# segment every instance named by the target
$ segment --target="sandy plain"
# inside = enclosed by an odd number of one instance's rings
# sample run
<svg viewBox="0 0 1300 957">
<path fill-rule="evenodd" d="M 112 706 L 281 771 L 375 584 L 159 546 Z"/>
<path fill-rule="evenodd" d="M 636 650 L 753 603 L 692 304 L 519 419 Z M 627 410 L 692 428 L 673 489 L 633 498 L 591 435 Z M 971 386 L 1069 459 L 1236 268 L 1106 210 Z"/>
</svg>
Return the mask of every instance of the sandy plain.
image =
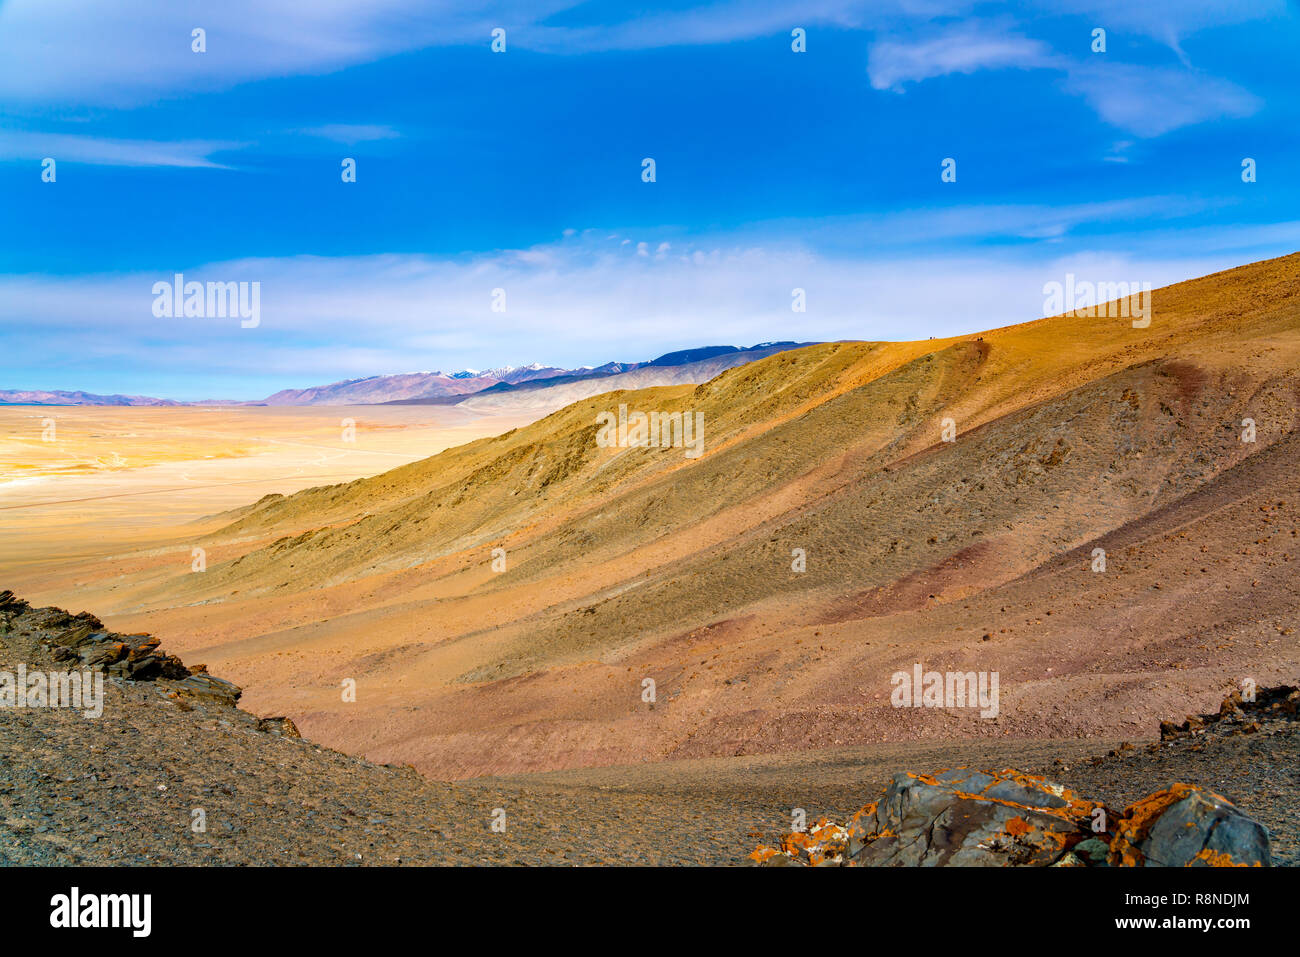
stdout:
<svg viewBox="0 0 1300 957">
<path fill-rule="evenodd" d="M 56 568 L 93 568 L 98 561 L 125 551 L 177 547 L 227 522 L 219 515 L 270 494 L 289 494 L 307 487 L 350 481 L 430 456 L 449 447 L 526 424 L 533 416 L 510 411 L 496 414 L 436 406 L 288 407 L 242 406 L 199 407 L 0 406 L 0 575 L 47 593 Z"/>
</svg>

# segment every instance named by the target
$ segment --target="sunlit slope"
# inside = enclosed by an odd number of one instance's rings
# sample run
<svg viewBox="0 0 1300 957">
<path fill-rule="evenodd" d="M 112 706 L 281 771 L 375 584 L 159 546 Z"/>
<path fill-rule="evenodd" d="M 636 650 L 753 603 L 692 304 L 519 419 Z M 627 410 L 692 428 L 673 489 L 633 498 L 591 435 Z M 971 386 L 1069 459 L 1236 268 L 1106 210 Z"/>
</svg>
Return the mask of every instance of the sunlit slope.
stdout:
<svg viewBox="0 0 1300 957">
<path fill-rule="evenodd" d="M 1004 476 L 1028 460 L 1064 463 L 1075 484 L 1123 467 L 1124 451 L 1150 441 L 1152 459 L 1136 464 L 1130 503 L 1103 521 L 1124 519 L 1162 494 L 1162 473 L 1196 446 L 1178 430 L 1201 434 L 1193 419 L 1228 412 L 1233 389 L 1263 389 L 1294 366 L 1300 257 L 1292 256 L 1155 291 L 1151 327 L 1135 330 L 1128 318 L 1058 317 L 1012 326 L 960 340 L 830 344 L 784 353 L 724 373 L 706 384 L 611 393 L 576 403 L 523 429 L 467 445 L 369 479 L 258 503 L 217 538 L 285 534 L 284 538 L 185 584 L 216 596 L 236 581 L 246 588 L 303 588 L 405 567 L 461 551 L 522 548 L 506 576 L 483 587 L 502 587 L 520 577 L 539 576 L 567 561 L 611 560 L 649 542 L 732 513 L 717 534 L 726 540 L 796 509 L 817 512 L 804 520 L 821 529 L 789 532 L 813 542 L 831 533 L 831 506 L 816 504 L 819 496 L 839 495 L 862 500 L 844 515 L 848 524 L 920 506 L 929 487 L 942 498 L 978 476 Z M 704 455 L 692 461 L 680 449 L 602 448 L 596 444 L 597 416 L 622 404 L 633 410 L 698 413 L 704 418 Z M 950 544 L 952 532 L 911 541 L 921 529 L 895 528 L 919 563 L 937 557 L 922 546 L 931 537 Z M 1214 450 L 1203 471 L 1214 471 L 1248 450 Z M 940 443 L 942 419 L 951 418 L 962 440 Z M 1279 409 L 1258 414 L 1286 417 L 1286 399 Z M 902 477 L 885 469 L 900 462 Z"/>
<path fill-rule="evenodd" d="M 742 502 L 772 516 L 749 527 L 736 520 L 727 537 L 719 536 L 644 574 L 633 591 L 596 595 L 526 623 L 515 644 L 490 666 L 466 675 L 472 680 L 525 672 L 556 653 L 596 653 L 631 636 L 676 631 L 681 623 L 742 614 L 752 606 L 786 599 L 806 619 L 828 623 L 910 609 L 988 588 L 1189 492 L 1244 456 L 1237 433 L 1216 430 L 1217 422 L 1249 412 L 1274 436 L 1293 426 L 1295 383 L 1263 383 L 1243 403 L 1212 401 L 1203 406 L 1184 396 L 1185 371 L 1160 362 L 1121 373 L 972 430 L 950 446 L 938 444 L 899 461 L 888 444 L 873 451 L 873 439 L 892 425 L 904 443 L 910 430 L 927 431 L 925 395 L 918 399 L 915 420 L 873 421 L 867 410 L 885 407 L 867 387 L 826 405 L 808 423 L 814 434 L 835 442 L 837 423 L 861 423 L 865 442 L 852 447 L 862 455 L 834 472 L 835 486 L 779 512 L 760 495 L 749 498 L 745 471 L 736 463 Z M 648 529 L 689 527 L 691 495 L 728 481 L 725 453 L 692 474 L 679 505 L 677 486 L 623 497 L 624 509 L 567 525 L 559 542 L 539 542 L 519 558 L 518 576 L 542 576 L 565 562 L 564 549 L 577 540 L 591 558 L 625 562 L 630 572 L 646 565 L 634 552 L 625 558 L 619 550 L 645 544 Z M 778 429 L 738 454 L 763 475 L 801 464 L 790 429 Z M 806 570 L 794 571 L 795 548 L 806 556 Z M 508 590 L 510 582 L 501 578 L 484 586 Z"/>
<path fill-rule="evenodd" d="M 1151 326 L 1134 329 L 1129 318 L 1056 317 L 949 340 L 818 344 L 732 369 L 703 384 L 621 392 L 584 399 L 528 426 L 359 481 L 266 500 L 230 515 L 230 525 L 206 539 L 207 572 L 178 574 L 173 560 L 126 584 L 133 606 L 120 628 L 150 630 L 240 681 L 254 710 L 292 714 L 311 737 L 382 760 L 410 760 L 427 773 L 453 775 L 791 749 L 935 736 L 1137 733 L 1202 691 L 1208 709 L 1243 675 L 1286 682 L 1300 669 L 1300 592 L 1294 587 L 1300 392 L 1300 257 L 1292 256 L 1155 291 Z M 1004 709 L 996 723 L 947 710 L 923 714 L 889 707 L 890 674 L 917 662 L 1002 673 Z M 680 449 L 602 447 L 597 417 L 623 404 L 633 410 L 702 414 L 704 454 L 692 459 Z M 639 697 L 643 677 L 657 681 L 659 702 L 652 710 Z M 339 704 L 341 680 L 358 681 L 358 701 Z M 1090 570 L 1093 548 L 1110 552 L 1106 575 Z M 505 570 L 493 570 L 493 549 L 505 548 Z"/>
</svg>

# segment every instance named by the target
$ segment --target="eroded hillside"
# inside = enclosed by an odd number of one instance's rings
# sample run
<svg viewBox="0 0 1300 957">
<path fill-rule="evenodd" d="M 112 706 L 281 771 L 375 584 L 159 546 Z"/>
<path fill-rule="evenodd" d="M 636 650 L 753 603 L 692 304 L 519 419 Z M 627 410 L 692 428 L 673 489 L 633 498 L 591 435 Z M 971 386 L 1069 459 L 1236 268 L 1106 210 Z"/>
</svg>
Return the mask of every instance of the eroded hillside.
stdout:
<svg viewBox="0 0 1300 957">
<path fill-rule="evenodd" d="M 290 713 L 316 739 L 445 776 L 940 736 L 1120 734 L 1145 725 L 1172 699 L 1207 705 L 1245 676 L 1293 680 L 1300 664 L 1294 579 L 1300 338 L 1300 254 L 1155 291 L 1151 326 L 1135 329 L 1128 317 L 1061 316 L 951 340 L 816 345 L 729 370 L 704 384 L 595 395 L 503 436 L 480 440 L 366 480 L 262 500 L 202 542 L 211 555 L 206 572 L 145 578 L 124 618 L 215 661 L 245 687 L 251 707 Z M 1003 712 L 991 722 L 949 709 L 922 712 L 889 707 L 890 674 L 917 661 L 1002 673 Z M 702 416 L 704 454 L 692 459 L 682 449 L 603 447 L 597 440 L 599 414 L 619 408 Z M 338 700 L 343 679 L 357 680 L 357 702 Z M 1095 548 L 1111 555 L 1105 573 L 1092 570 Z M 657 683 L 654 707 L 641 696 L 646 677 Z"/>
</svg>

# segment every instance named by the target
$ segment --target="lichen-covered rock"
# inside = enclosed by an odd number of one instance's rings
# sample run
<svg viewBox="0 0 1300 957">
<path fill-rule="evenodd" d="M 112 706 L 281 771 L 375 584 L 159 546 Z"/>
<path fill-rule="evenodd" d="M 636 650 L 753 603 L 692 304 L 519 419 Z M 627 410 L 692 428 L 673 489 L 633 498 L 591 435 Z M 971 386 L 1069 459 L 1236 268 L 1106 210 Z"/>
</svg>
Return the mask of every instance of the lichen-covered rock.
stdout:
<svg viewBox="0 0 1300 957">
<path fill-rule="evenodd" d="M 1135 802 L 1117 823 L 1115 836 L 1110 845 L 1109 863 L 1114 866 L 1269 866 L 1271 862 L 1268 831 L 1265 827 L 1247 816 L 1220 794 L 1188 784 L 1175 785 Z"/>
<path fill-rule="evenodd" d="M 822 820 L 806 834 L 789 834 L 778 848 L 760 848 L 750 858 L 760 864 L 784 863 L 883 866 L 1036 866 L 1077 864 L 1070 849 L 1094 835 L 1091 829 L 1094 809 L 1105 807 L 1042 779 L 1009 769 L 997 772 L 961 768 L 930 774 L 902 773 L 896 776 L 878 801 L 864 807 L 843 827 Z"/>
<path fill-rule="evenodd" d="M 1189 784 L 1177 784 L 1144 798 L 1117 815 L 1100 804 L 1038 777 L 1012 770 L 980 771 L 962 768 L 927 774 L 903 773 L 896 776 L 878 801 L 864 807 L 843 826 L 822 819 L 807 832 L 787 835 L 776 847 L 759 847 L 749 858 L 762 865 L 961 866 L 1270 866 L 1268 831 L 1221 795 Z"/>
</svg>

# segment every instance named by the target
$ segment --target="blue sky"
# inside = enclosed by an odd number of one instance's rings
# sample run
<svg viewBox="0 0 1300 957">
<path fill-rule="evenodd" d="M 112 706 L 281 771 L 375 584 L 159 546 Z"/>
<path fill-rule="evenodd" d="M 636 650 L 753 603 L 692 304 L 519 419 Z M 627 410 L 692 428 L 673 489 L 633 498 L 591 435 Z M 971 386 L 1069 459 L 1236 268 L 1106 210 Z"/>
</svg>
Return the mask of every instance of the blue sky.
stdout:
<svg viewBox="0 0 1300 957">
<path fill-rule="evenodd" d="M 785 339 L 893 339 L 964 333 L 1041 315 L 1044 284 L 1072 272 L 1083 278 L 1165 283 L 1300 249 L 1300 98 L 1294 78 L 1300 11 L 1286 0 L 987 4 L 941 0 L 678 3 L 656 4 L 533 2 L 465 3 L 136 0 L 0 0 L 0 388 L 80 389 L 193 398 L 259 398 L 273 391 L 371 374 L 527 363 L 578 365 L 647 358 L 683 346 Z M 247 330 L 228 318 L 155 318 L 151 286 L 179 271 L 189 280 L 261 282 L 261 324 Z M 342 158 L 357 160 L 357 183 L 340 181 Z M 207 53 L 191 52 L 192 28 L 206 29 Z M 1257 183 L 1242 183 L 1242 158 L 1257 160 Z M 806 289 L 807 312 L 790 311 L 792 288 Z M 957 159 L 957 182 L 941 183 L 940 163 Z M 657 182 L 641 181 L 642 158 L 655 158 Z M 506 53 L 491 52 L 491 31 L 506 29 Z M 43 158 L 56 159 L 56 182 L 41 182 Z M 806 30 L 806 53 L 791 51 L 793 28 Z M 1094 28 L 1106 30 L 1106 52 L 1092 52 Z M 490 310 L 495 288 L 506 290 L 505 312 Z"/>
</svg>

